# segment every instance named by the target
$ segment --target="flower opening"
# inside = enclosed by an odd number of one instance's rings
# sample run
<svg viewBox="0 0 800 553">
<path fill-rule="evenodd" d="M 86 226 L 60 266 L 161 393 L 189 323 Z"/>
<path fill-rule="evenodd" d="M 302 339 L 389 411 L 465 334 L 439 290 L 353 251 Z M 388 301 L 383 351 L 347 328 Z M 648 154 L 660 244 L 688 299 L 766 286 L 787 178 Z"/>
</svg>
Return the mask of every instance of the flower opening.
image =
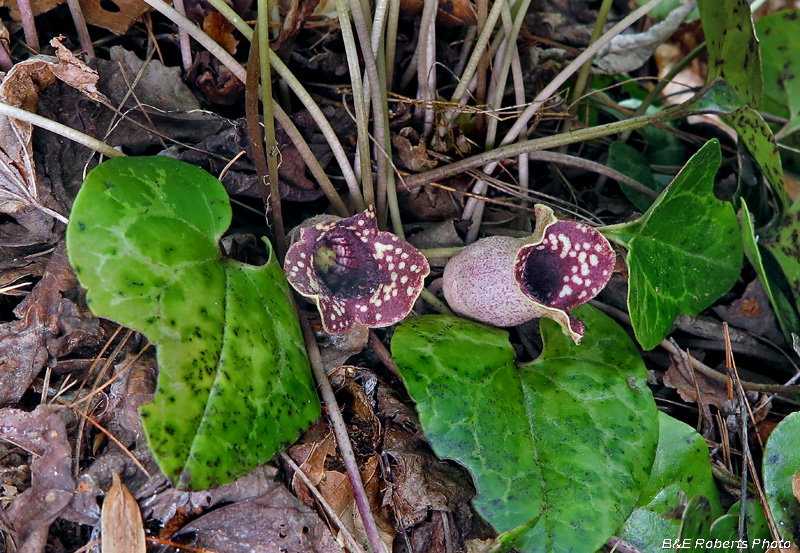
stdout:
<svg viewBox="0 0 800 553">
<path fill-rule="evenodd" d="M 596 296 L 608 282 L 614 267 L 615 254 L 609 242 L 601 233 L 582 223 L 556 220 L 551 209 L 542 205 L 536 205 L 536 228 L 529 238 L 491 237 L 477 241 L 452 258 L 445 268 L 443 279 L 443 290 L 450 307 L 458 314 L 496 326 L 514 326 L 537 317 L 548 317 L 559 323 L 576 343 L 580 342 L 584 331 L 583 324 L 572 316 L 568 311 Z"/>
<path fill-rule="evenodd" d="M 315 302 L 320 312 L 324 329 L 331 334 L 344 333 L 358 322 L 368 327 L 384 327 L 397 323 L 409 313 L 421 291 L 426 277 L 430 271 L 428 263 L 424 256 L 412 246 L 391 233 L 378 231 L 373 207 L 350 218 L 318 223 L 301 231 L 300 240 L 288 250 L 284 269 L 290 283 L 299 293 Z"/>
</svg>

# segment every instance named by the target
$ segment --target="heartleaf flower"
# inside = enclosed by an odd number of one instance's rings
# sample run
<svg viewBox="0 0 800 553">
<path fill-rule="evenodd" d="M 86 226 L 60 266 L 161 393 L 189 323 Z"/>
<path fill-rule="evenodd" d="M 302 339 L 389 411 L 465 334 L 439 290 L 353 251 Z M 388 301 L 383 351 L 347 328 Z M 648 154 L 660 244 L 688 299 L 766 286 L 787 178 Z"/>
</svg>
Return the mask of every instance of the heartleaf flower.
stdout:
<svg viewBox="0 0 800 553">
<path fill-rule="evenodd" d="M 551 209 L 543 205 L 535 205 L 536 227 L 531 237 L 517 238 L 501 236 L 489 237 L 473 243 L 451 259 L 445 268 L 443 279 L 443 292 L 448 303 L 456 314 L 495 326 L 514 326 L 538 317 L 548 317 L 559 323 L 576 343 L 580 342 L 584 333 L 584 325 L 568 312 L 595 297 L 609 281 L 615 263 L 615 253 L 607 239 L 595 229 L 583 223 L 557 220 Z"/>
<path fill-rule="evenodd" d="M 284 267 L 289 283 L 302 295 L 312 300 L 318 306 L 324 329 L 331 334 L 340 334 L 350 330 L 357 322 L 371 328 L 391 326 L 408 315 L 420 293 L 430 269 L 427 259 L 413 246 L 391 233 L 378 230 L 374 208 L 370 207 L 366 211 L 345 219 L 318 222 L 300 231 L 300 239 L 288 250 Z"/>
</svg>

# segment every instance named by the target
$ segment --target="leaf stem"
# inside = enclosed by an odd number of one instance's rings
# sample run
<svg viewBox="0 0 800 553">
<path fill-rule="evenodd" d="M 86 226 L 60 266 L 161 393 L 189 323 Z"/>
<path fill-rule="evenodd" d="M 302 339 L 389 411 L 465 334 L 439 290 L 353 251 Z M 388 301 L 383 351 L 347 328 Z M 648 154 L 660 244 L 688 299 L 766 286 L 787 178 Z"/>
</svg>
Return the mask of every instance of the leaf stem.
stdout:
<svg viewBox="0 0 800 553">
<path fill-rule="evenodd" d="M 330 123 L 314 100 L 279 57 L 270 49 L 270 62 L 278 74 L 284 79 L 315 121 L 330 146 L 340 168 L 354 202 L 358 210 L 364 210 L 364 204 L 359 185 L 351 164 L 343 148 Z M 145 0 L 148 4 L 178 25 L 183 26 L 191 37 L 196 40 L 221 62 L 238 78 L 244 83 L 246 82 L 246 71 L 233 57 L 198 27 L 162 0 Z M 275 116 L 282 125 L 292 122 L 280 106 L 275 104 Z M 216 9 L 226 17 L 233 10 L 218 0 L 209 0 Z M 253 37 L 253 31 L 245 23 L 240 32 L 250 41 Z"/>
<path fill-rule="evenodd" d="M 371 553 L 385 553 L 385 549 L 381 541 L 380 537 L 363 484 L 357 462 L 348 433 L 347 428 L 329 380 L 325 372 L 324 366 L 316 339 L 306 316 L 298 307 L 300 323 L 313 374 L 332 424 L 338 447 L 344 462 L 347 476 L 352 488 L 355 503 L 362 520 Z"/>
<path fill-rule="evenodd" d="M 358 52 L 349 12 L 347 0 L 335 0 L 336 9 L 338 14 L 341 34 L 344 46 L 351 83 L 357 132 L 358 155 L 361 178 L 361 184 L 364 196 L 364 203 L 368 205 L 374 202 L 374 192 L 370 154 L 369 125 L 369 116 L 365 101 Z"/>
<path fill-rule="evenodd" d="M 0 115 L 4 115 L 9 117 L 21 120 L 41 128 L 45 129 L 83 145 L 90 149 L 94 150 L 110 158 L 121 157 L 125 157 L 125 154 L 95 138 L 57 122 L 27 111 L 23 109 L 0 102 Z"/>
<path fill-rule="evenodd" d="M 261 94 L 263 114 L 264 133 L 266 141 L 266 155 L 270 193 L 269 200 L 272 216 L 273 230 L 279 261 L 283 261 L 287 248 L 280 195 L 277 156 L 279 152 L 275 132 L 274 103 L 272 91 L 272 83 L 270 59 L 269 30 L 268 0 L 258 0 L 257 4 L 258 8 L 257 13 L 258 47 L 261 83 Z M 258 147 L 262 147 L 262 143 L 259 139 Z"/>
<path fill-rule="evenodd" d="M 657 6 L 662 0 L 651 0 L 646 4 L 633 11 L 587 48 L 579 55 L 552 81 L 539 93 L 520 116 L 508 132 L 501 143 L 501 146 L 507 145 L 515 141 L 532 117 L 559 89 L 562 85 L 603 47 L 609 43 L 613 38 Z M 472 214 L 480 200 L 470 197 L 465 206 L 462 218 L 467 219 L 472 219 L 472 225 L 480 224 L 479 218 L 473 218 Z M 493 161 L 488 163 L 483 170 L 486 174 L 491 174 L 497 166 L 497 162 Z M 473 191 L 477 194 L 485 193 L 486 184 L 478 182 Z M 572 133 L 563 133 L 568 135 Z"/>
<path fill-rule="evenodd" d="M 428 259 L 437 258 L 449 258 L 454 256 L 461 252 L 465 248 L 462 246 L 457 246 L 456 247 L 452 247 L 432 248 L 418 250 Z"/>
<path fill-rule="evenodd" d="M 629 129 L 637 129 L 652 124 L 680 118 L 690 113 L 690 109 L 684 105 L 678 105 L 657 113 L 568 132 L 501 146 L 493 150 L 474 155 L 468 158 L 424 172 L 404 177 L 404 182 L 407 188 L 411 189 L 431 182 L 440 180 L 486 164 L 494 164 L 492 168 L 496 166 L 501 160 L 532 152 L 554 148 L 563 145 L 595 139 L 619 133 Z"/>
<path fill-rule="evenodd" d="M 456 316 L 456 315 L 449 307 L 427 288 L 423 288 L 420 295 L 421 299 L 426 302 L 437 311 L 443 315 Z"/>
</svg>

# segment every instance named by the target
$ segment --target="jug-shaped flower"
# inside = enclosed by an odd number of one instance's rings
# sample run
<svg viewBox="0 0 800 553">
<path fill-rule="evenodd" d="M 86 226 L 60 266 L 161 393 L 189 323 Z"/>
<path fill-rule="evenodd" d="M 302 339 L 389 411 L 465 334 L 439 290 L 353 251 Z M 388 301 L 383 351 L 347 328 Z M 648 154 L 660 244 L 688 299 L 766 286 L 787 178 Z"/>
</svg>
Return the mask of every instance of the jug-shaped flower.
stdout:
<svg viewBox="0 0 800 553">
<path fill-rule="evenodd" d="M 514 326 L 538 317 L 548 317 L 558 322 L 577 344 L 584 335 L 584 326 L 568 311 L 595 297 L 610 280 L 615 261 L 615 252 L 606 238 L 594 228 L 582 223 L 557 220 L 551 209 L 543 205 L 535 205 L 536 226 L 531 237 L 517 238 L 499 236 L 482 239 L 472 244 L 448 261 L 443 275 L 443 292 L 448 303 L 456 314 L 495 326 Z"/>
</svg>

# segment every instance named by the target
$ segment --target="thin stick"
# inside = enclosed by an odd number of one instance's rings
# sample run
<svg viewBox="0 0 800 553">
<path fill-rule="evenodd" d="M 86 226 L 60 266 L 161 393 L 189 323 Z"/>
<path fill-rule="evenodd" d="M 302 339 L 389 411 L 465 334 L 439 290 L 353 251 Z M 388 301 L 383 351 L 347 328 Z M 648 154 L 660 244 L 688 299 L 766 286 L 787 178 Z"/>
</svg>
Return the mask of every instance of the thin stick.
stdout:
<svg viewBox="0 0 800 553">
<path fill-rule="evenodd" d="M 278 74 L 284 79 L 315 121 L 330 146 L 340 168 L 358 210 L 365 208 L 359 185 L 351 164 L 343 148 L 330 123 L 306 90 L 277 55 L 270 49 L 270 62 Z M 178 25 L 183 26 L 187 32 L 230 70 L 241 82 L 246 83 L 246 71 L 235 59 L 204 32 L 162 0 L 145 0 L 148 4 Z M 275 116 L 281 125 L 290 120 L 281 107 L 275 104 Z M 232 10 L 222 2 L 212 1 L 213 6 L 226 16 Z M 254 31 L 245 25 L 249 32 L 243 33 L 247 39 L 252 41 Z"/>
<path fill-rule="evenodd" d="M 285 453 L 281 453 L 282 460 L 288 464 L 299 478 L 300 478 L 320 505 L 325 513 L 332 521 L 345 538 L 350 548 L 353 553 L 363 553 L 364 549 L 354 538 L 332 507 L 314 484 L 290 456 Z"/>
<path fill-rule="evenodd" d="M 782 393 L 787 394 L 800 393 L 800 386 L 796 385 L 764 384 L 744 381 L 740 381 L 741 385 L 744 390 L 749 390 L 767 393 Z M 727 384 L 728 378 L 725 374 L 721 373 L 706 365 L 692 356 L 689 356 L 689 360 L 693 368 L 707 377 L 721 384 Z M 628 325 L 631 325 L 630 316 L 623 311 L 598 301 L 594 300 L 590 300 L 590 304 L 616 319 L 623 321 Z M 659 345 L 673 355 L 677 357 L 681 355 L 680 349 L 666 339 L 659 343 Z"/>
<path fill-rule="evenodd" d="M 272 92 L 272 83 L 270 57 L 268 53 L 272 51 L 269 44 L 269 29 L 268 6 L 267 0 L 258 0 L 258 42 L 259 60 L 261 83 L 261 95 L 263 112 L 270 194 L 269 199 L 272 213 L 273 233 L 275 237 L 278 257 L 282 263 L 287 250 L 287 246 L 281 208 L 277 157 L 279 153 L 275 132 L 274 102 Z"/>
<path fill-rule="evenodd" d="M 81 45 L 81 49 L 86 53 L 87 59 L 91 59 L 95 57 L 93 46 L 83 14 L 78 0 L 68 0 L 68 4 L 71 14 L 74 23 L 79 37 L 79 41 Z"/>
<path fill-rule="evenodd" d="M 40 53 L 39 39 L 35 24 L 34 16 L 32 10 L 30 0 L 18 0 L 17 4 L 19 10 L 27 45 L 36 54 Z"/>
<path fill-rule="evenodd" d="M 185 74 L 188 73 L 192 65 L 191 47 L 188 33 L 182 26 L 178 25 L 178 29 L 179 43 L 183 67 Z M 181 15 L 186 16 L 184 0 L 173 0 L 174 7 Z"/>
<path fill-rule="evenodd" d="M 304 339 L 310 362 L 313 375 L 318 387 L 332 425 L 339 450 L 342 456 L 354 496 L 354 501 L 363 523 L 371 553 L 384 553 L 385 549 L 382 543 L 361 478 L 356 458 L 352 448 L 347 429 L 332 388 L 325 371 L 319 348 L 312 329 L 305 315 L 301 312 L 299 317 Z"/>
</svg>

